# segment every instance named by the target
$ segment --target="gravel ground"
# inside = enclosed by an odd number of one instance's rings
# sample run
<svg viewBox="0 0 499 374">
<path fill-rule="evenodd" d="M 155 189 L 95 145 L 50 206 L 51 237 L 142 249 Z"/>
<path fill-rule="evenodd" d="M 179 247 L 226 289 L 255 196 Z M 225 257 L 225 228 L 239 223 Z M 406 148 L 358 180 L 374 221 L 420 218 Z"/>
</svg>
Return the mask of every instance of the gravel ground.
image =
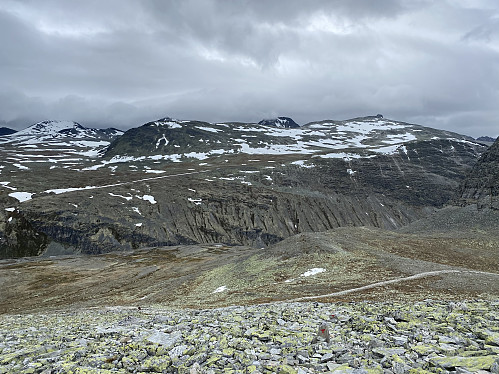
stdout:
<svg viewBox="0 0 499 374">
<path fill-rule="evenodd" d="M 162 307 L 134 308 L 112 307 L 93 309 L 63 311 L 47 314 L 0 315 L 0 373 L 138 373 L 142 372 L 181 373 L 316 373 L 323 372 L 346 373 L 451 373 L 486 372 L 499 373 L 499 301 L 479 301 L 455 302 L 426 300 L 409 304 L 365 302 L 349 303 L 279 303 L 200 310 L 175 310 Z M 329 331 L 330 340 L 324 338 Z"/>
</svg>

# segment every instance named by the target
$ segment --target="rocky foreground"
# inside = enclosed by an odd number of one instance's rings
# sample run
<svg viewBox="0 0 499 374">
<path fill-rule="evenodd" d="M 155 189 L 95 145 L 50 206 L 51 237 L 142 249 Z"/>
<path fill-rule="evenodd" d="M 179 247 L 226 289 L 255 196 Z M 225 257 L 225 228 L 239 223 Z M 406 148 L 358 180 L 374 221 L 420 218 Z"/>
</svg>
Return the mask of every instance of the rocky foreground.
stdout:
<svg viewBox="0 0 499 374">
<path fill-rule="evenodd" d="M 499 301 L 445 302 L 427 300 L 411 304 L 362 302 L 356 303 L 280 303 L 201 310 L 173 310 L 162 307 L 134 308 L 113 307 L 94 309 L 64 311 L 48 314 L 0 315 L 0 373 L 135 373 L 144 372 L 181 373 L 312 373 L 324 372 L 345 373 L 451 373 L 486 372 L 499 373 Z M 329 344 L 324 338 L 328 331 L 320 332 L 325 322 L 330 335 Z"/>
</svg>

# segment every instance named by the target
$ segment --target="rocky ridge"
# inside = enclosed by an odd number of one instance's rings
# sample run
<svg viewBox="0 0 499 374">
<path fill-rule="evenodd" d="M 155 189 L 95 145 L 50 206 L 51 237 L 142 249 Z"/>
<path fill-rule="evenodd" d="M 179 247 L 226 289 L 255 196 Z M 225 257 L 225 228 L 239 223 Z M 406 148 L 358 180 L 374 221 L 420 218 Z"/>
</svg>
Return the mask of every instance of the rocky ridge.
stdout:
<svg viewBox="0 0 499 374">
<path fill-rule="evenodd" d="M 145 372 L 168 373 L 322 373 L 378 373 L 382 374 L 423 373 L 499 373 L 499 301 L 485 301 L 447 302 L 426 300 L 415 304 L 362 302 L 356 303 L 281 303 L 198 310 L 189 309 L 177 310 L 162 307 L 132 308 L 111 307 L 88 310 L 70 310 L 52 314 L 2 315 L 0 320 L 3 327 L 0 333 L 0 373 L 80 373 L 87 372 L 112 373 Z"/>
</svg>

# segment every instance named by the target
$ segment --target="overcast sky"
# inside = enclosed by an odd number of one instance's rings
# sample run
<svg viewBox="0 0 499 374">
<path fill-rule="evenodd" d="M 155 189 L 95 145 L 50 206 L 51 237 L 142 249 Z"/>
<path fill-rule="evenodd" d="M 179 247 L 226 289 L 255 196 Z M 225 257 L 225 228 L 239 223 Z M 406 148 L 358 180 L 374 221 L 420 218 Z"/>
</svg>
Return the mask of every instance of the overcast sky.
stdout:
<svg viewBox="0 0 499 374">
<path fill-rule="evenodd" d="M 89 127 L 116 127 L 124 129 L 167 116 L 182 119 L 255 122 L 280 115 L 291 117 L 300 124 L 322 119 L 343 119 L 380 113 L 389 118 L 453 131 L 473 136 L 499 136 L 499 0 L 410 1 L 396 0 L 234 0 L 42 0 L 0 0 L 0 125 L 19 129 L 45 119 L 73 120 Z"/>
</svg>

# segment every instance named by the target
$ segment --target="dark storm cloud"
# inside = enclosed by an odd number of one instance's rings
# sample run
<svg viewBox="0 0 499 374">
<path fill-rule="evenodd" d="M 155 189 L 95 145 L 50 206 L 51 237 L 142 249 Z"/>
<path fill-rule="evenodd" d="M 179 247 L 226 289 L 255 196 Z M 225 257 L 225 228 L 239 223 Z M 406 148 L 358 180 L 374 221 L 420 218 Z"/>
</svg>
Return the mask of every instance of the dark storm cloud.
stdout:
<svg viewBox="0 0 499 374">
<path fill-rule="evenodd" d="M 0 122 L 20 128 L 47 118 L 75 120 L 89 126 L 113 126 L 125 128 L 164 116 L 212 121 L 257 121 L 264 117 L 288 115 L 301 123 L 323 119 L 339 119 L 381 112 L 388 117 L 447 129 L 471 135 L 499 135 L 498 117 L 499 47 L 499 7 L 495 1 L 332 1 L 262 1 L 185 0 L 181 1 L 15 1 L 5 0 L 0 5 Z"/>
</svg>

